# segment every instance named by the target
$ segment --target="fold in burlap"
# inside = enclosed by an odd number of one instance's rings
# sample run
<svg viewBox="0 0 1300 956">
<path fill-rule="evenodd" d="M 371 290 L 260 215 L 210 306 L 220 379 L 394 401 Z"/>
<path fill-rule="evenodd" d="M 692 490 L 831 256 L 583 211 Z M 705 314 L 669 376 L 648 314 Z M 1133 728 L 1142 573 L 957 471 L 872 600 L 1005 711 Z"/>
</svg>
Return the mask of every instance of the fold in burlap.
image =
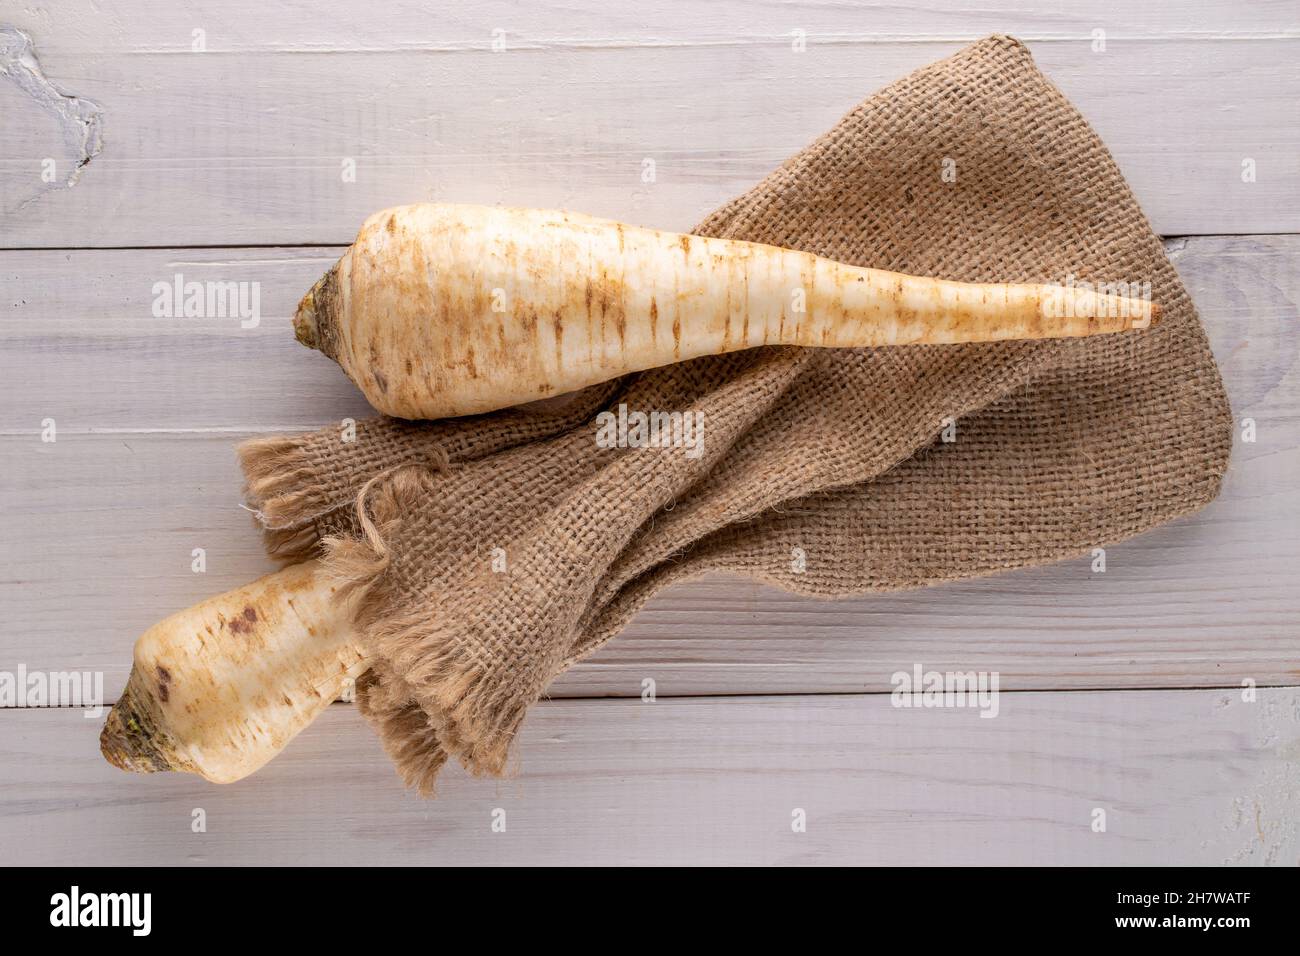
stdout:
<svg viewBox="0 0 1300 956">
<path fill-rule="evenodd" d="M 405 780 L 425 793 L 448 755 L 475 772 L 500 773 L 524 713 L 559 672 L 615 635 L 649 596 L 671 582 L 712 570 L 738 571 L 794 592 L 825 597 L 913 587 L 1071 557 L 1201 508 L 1217 494 L 1230 446 L 1230 416 L 1220 380 L 1192 304 L 1106 149 L 1016 40 L 994 36 L 915 73 L 869 99 L 757 187 L 710 215 L 696 232 L 797 248 L 858 265 L 971 281 L 1148 281 L 1166 319 L 1152 332 L 1034 343 L 851 350 L 768 348 L 669 366 L 586 391 L 556 411 L 509 410 L 489 416 L 422 424 L 381 419 L 360 423 L 354 442 L 337 430 L 252 442 L 242 450 L 252 504 L 269 530 L 272 549 L 294 560 L 324 550 L 331 573 L 365 592 L 357 627 L 374 664 L 359 686 L 359 700 Z M 702 412 L 705 454 L 693 459 L 678 449 L 597 448 L 594 415 L 621 402 L 633 410 Z M 951 421 L 957 440 L 940 440 Z"/>
</svg>

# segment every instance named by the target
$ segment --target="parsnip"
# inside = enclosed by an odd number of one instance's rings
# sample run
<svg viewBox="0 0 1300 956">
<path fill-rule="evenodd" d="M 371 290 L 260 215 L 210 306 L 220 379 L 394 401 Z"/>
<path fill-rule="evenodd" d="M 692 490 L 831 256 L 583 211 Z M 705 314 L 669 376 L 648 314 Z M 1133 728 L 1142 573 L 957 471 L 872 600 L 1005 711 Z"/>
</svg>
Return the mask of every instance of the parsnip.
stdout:
<svg viewBox="0 0 1300 956">
<path fill-rule="evenodd" d="M 335 359 L 380 412 L 411 419 L 461 416 L 556 395 L 633 372 L 701 356 L 772 344 L 835 347 L 935 344 L 1081 336 L 1150 326 L 1159 310 L 1149 301 L 1050 285 L 959 283 L 859 268 L 785 248 L 644 229 L 569 212 L 422 203 L 386 210 L 368 218 L 352 246 L 301 301 L 294 321 L 297 339 Z"/>
<path fill-rule="evenodd" d="M 101 736 L 101 749 L 108 762 L 134 772 L 189 771 L 219 784 L 238 780 L 264 765 L 319 714 L 365 667 L 363 654 L 352 640 L 353 601 L 335 599 L 335 588 L 322 577 L 318 561 L 292 566 L 170 616 L 141 635 L 135 646 L 134 664 L 126 689 L 109 714 Z"/>
</svg>

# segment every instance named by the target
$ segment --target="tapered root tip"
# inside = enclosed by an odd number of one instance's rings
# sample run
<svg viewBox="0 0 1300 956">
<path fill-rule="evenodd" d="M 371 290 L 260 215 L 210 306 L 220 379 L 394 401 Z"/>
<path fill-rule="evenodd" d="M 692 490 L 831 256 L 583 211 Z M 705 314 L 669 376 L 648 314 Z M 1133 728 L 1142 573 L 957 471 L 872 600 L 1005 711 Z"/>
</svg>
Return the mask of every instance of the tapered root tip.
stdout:
<svg viewBox="0 0 1300 956">
<path fill-rule="evenodd" d="M 183 769 L 175 763 L 160 744 L 151 715 L 152 711 L 141 698 L 137 684 L 137 673 L 134 669 L 122 695 L 110 711 L 100 735 L 100 749 L 105 759 L 111 764 L 123 770 L 138 773 L 149 773 Z"/>
</svg>

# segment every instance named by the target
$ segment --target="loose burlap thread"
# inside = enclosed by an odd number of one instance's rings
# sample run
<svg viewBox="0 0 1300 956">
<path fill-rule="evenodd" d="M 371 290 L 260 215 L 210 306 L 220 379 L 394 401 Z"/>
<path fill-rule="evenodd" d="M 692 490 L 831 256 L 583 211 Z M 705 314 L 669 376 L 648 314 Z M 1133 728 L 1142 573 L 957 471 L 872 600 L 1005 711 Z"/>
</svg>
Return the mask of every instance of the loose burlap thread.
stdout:
<svg viewBox="0 0 1300 956">
<path fill-rule="evenodd" d="M 339 429 L 250 442 L 241 449 L 249 493 L 274 553 L 296 561 L 324 553 L 328 573 L 362 595 L 356 626 L 373 664 L 358 686 L 358 700 L 406 783 L 427 794 L 448 756 L 476 773 L 501 774 L 524 715 L 557 674 L 616 635 L 649 597 L 670 583 L 710 571 L 738 572 L 799 594 L 832 597 L 921 586 L 1069 558 L 1197 510 L 1216 496 L 1230 453 L 1231 417 L 1216 366 L 1188 296 L 1104 145 L 1013 38 L 992 36 L 873 95 L 759 185 L 712 213 L 695 232 L 796 248 L 853 264 L 968 281 L 1148 282 L 1165 320 L 1149 332 L 1043 342 L 850 350 L 766 348 L 677 364 L 589 389 L 556 410 L 513 409 L 474 418 L 415 424 L 382 418 L 358 423 L 354 441 L 341 441 Z M 595 415 L 622 403 L 632 410 L 698 412 L 704 424 L 704 453 L 694 459 L 678 448 L 598 448 Z"/>
</svg>

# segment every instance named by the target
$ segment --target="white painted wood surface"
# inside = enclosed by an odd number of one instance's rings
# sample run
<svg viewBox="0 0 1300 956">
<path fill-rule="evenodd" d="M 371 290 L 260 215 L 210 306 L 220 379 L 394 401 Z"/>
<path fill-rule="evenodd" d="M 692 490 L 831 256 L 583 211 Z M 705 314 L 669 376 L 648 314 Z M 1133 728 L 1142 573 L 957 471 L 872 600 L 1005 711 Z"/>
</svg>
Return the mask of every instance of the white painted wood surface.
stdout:
<svg viewBox="0 0 1300 956">
<path fill-rule="evenodd" d="M 1040 64 L 1101 133 L 1161 234 L 1300 232 L 1300 133 L 1294 121 L 1300 74 L 1291 67 L 1300 26 L 1292 2 L 1134 5 L 1117 0 L 1084 4 L 1009 2 L 918 9 L 880 2 L 839 4 L 671 3 L 459 4 L 439 12 L 422 3 L 344 13 L 333 3 L 319 13 L 258 0 L 188 4 L 151 0 L 89 9 L 67 4 L 6 12 L 5 19 L 32 36 L 43 73 L 61 90 L 101 106 L 104 144 L 72 188 L 49 188 L 41 179 L 43 158 L 57 159 L 60 179 L 86 156 L 67 148 L 67 125 L 10 84 L 0 84 L 0 165 L 7 171 L 0 244 L 13 247 L 349 243 L 364 216 L 385 206 L 427 198 L 573 208 L 660 227 L 687 228 L 724 199 L 744 190 L 877 89 L 989 32 L 1021 33 Z M 645 158 L 656 161 L 656 182 L 640 181 Z M 1242 183 L 1242 161 L 1255 160 L 1256 180 Z M 356 182 L 343 181 L 344 159 L 356 160 Z M 1105 52 L 1093 52 L 1093 30 L 1105 31 Z M 794 52 L 795 30 L 805 33 L 806 51 Z"/>
<path fill-rule="evenodd" d="M 433 804 L 404 792 L 359 715 L 336 705 L 259 775 L 223 788 L 174 773 L 137 778 L 96 760 L 97 723 L 71 710 L 11 714 L 0 749 L 0 858 L 11 863 L 140 864 L 497 864 L 837 863 L 848 864 L 1297 864 L 1300 860 L 1300 689 L 1263 689 L 1253 704 L 1228 691 L 1124 691 L 1002 695 L 998 717 L 984 720 L 973 710 L 895 709 L 886 695 L 555 702 L 535 707 L 522 730 L 518 773 L 505 781 L 470 779 L 457 769 L 445 773 Z M 190 830 L 196 808 L 206 812 L 206 833 Z M 794 810 L 806 811 L 806 833 L 791 830 Z M 490 829 L 496 809 L 505 810 L 505 833 Z M 1105 811 L 1105 833 L 1091 830 L 1096 809 Z"/>
<path fill-rule="evenodd" d="M 1201 236 L 1167 243 L 1207 326 L 1238 420 L 1253 418 L 1258 440 L 1237 446 L 1222 498 L 1203 513 L 1110 549 L 1104 576 L 1082 561 L 913 593 L 821 604 L 721 576 L 682 585 L 658 597 L 619 639 L 556 683 L 555 697 L 635 696 L 654 677 L 659 701 L 559 700 L 541 705 L 524 728 L 521 776 L 501 784 L 450 773 L 436 804 L 405 795 L 357 714 L 339 705 L 262 774 L 228 789 L 181 777 L 132 778 L 100 762 L 94 750 L 98 724 L 71 710 L 0 710 L 0 858 L 8 862 L 499 862 L 1296 863 L 1300 782 L 1300 481 L 1300 236 L 1300 222 L 1300 132 L 1294 122 L 1300 23 L 1294 3 L 1046 4 L 1010 0 L 922 9 L 886 3 L 503 3 L 302 9 L 265 3 L 145 1 L 124 6 L 37 5 L 0 12 L 0 62 L 17 29 L 33 39 L 36 86 L 0 82 L 0 669 L 103 670 L 109 701 L 124 681 L 133 637 L 160 616 L 271 568 L 239 506 L 233 444 L 246 435 L 313 427 L 369 410 L 338 369 L 288 336 L 291 305 L 374 208 L 422 197 L 569 207 L 679 229 L 754 182 L 872 91 L 990 31 L 1016 34 L 1107 141 L 1159 232 Z M 996 721 L 964 711 L 895 711 L 880 691 L 913 663 L 936 669 L 998 670 L 1006 693 Z M 152 317 L 152 284 L 182 275 L 261 283 L 261 323 Z M 45 88 L 96 108 L 103 146 L 78 173 L 84 131 L 42 103 Z M 1275 686 L 1250 705 L 1239 700 L 1244 679 Z M 1090 832 L 1091 808 L 1108 808 L 1108 833 Z M 192 808 L 209 811 L 209 833 L 190 833 Z M 189 572 L 192 548 L 208 549 L 208 573 Z M 792 808 L 808 810 L 808 834 L 790 833 Z M 490 833 L 490 811 L 508 809 L 508 833 Z M 39 441 L 44 418 L 58 422 L 58 443 Z M 642 159 L 656 160 L 657 182 L 640 182 Z M 1256 160 L 1257 182 L 1241 182 L 1242 160 Z M 357 160 L 356 183 L 339 176 L 345 157 Z M 45 158 L 55 159 L 56 182 L 40 181 Z"/>
</svg>

